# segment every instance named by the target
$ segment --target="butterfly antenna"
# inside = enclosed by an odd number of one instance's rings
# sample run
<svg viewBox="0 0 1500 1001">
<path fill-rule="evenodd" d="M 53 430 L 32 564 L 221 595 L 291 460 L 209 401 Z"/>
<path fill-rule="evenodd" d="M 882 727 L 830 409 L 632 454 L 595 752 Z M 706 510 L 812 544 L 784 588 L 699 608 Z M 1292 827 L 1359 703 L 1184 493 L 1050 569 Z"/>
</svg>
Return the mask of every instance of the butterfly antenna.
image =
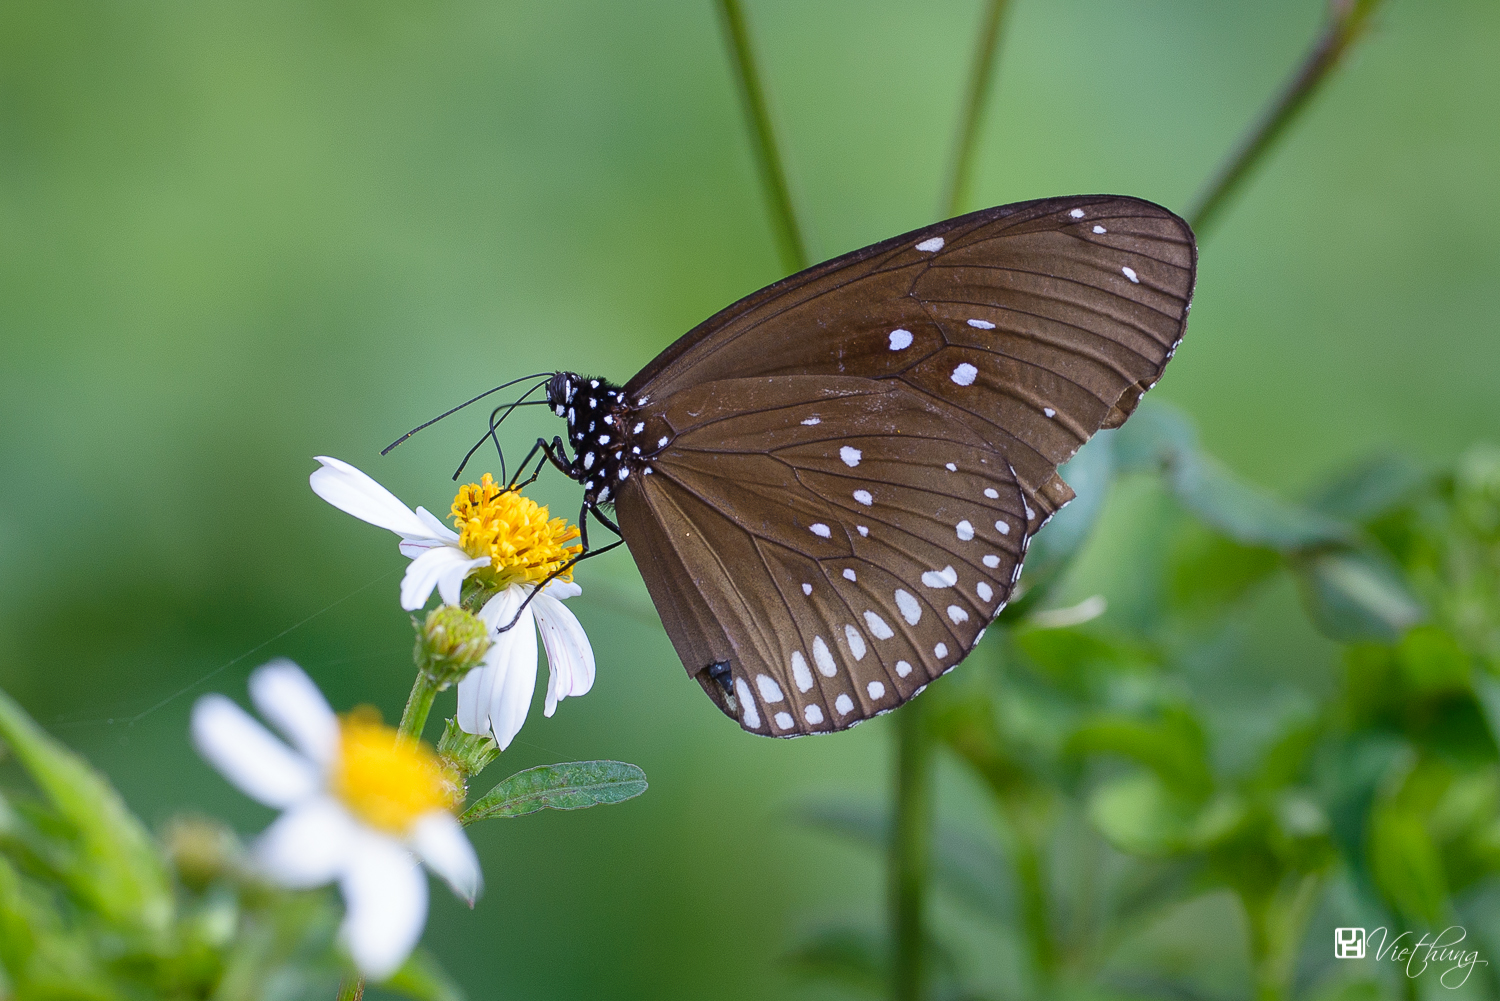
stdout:
<svg viewBox="0 0 1500 1001">
<path fill-rule="evenodd" d="M 537 373 L 517 378 L 478 395 L 467 401 L 427 421 L 408 431 L 382 450 L 380 454 L 384 456 L 419 432 L 471 405 L 505 388 L 533 379 L 546 377 L 550 378 L 551 373 Z"/>
<path fill-rule="evenodd" d="M 498 427 L 518 406 L 535 405 L 546 405 L 546 400 L 527 401 L 526 398 L 547 385 L 551 378 L 550 374 L 542 374 L 547 376 L 509 404 L 497 407 L 491 413 L 487 430 L 467 452 L 452 477 L 455 481 L 462 474 L 468 463 L 487 439 L 494 442 L 502 466 L 502 480 L 507 480 L 504 454 L 496 433 Z"/>
</svg>

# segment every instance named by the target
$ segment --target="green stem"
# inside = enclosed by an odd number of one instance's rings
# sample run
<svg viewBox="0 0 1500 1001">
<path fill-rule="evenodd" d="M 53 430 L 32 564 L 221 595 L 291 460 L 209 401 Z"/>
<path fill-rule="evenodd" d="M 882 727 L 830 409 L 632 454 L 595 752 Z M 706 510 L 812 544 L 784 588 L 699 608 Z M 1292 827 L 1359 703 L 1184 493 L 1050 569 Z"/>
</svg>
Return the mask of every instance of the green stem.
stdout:
<svg viewBox="0 0 1500 1001">
<path fill-rule="evenodd" d="M 362 1001 L 364 993 L 365 983 L 364 978 L 346 978 L 341 982 L 338 992 L 336 1001 Z"/>
<path fill-rule="evenodd" d="M 404 710 L 398 729 L 401 735 L 420 740 L 438 689 L 438 683 L 424 671 L 419 669 Z"/>
<path fill-rule="evenodd" d="M 892 946 L 892 995 L 895 1001 L 917 1001 L 924 996 L 924 915 L 931 833 L 932 797 L 931 781 L 932 748 L 923 720 L 923 702 L 914 700 L 901 708 L 896 720 L 897 738 L 895 769 L 895 807 L 890 853 L 890 919 Z"/>
<path fill-rule="evenodd" d="M 949 217 L 959 214 L 967 199 L 980 126 L 994 75 L 1006 0 L 989 0 L 978 39 L 960 123 L 952 170 L 942 203 L 943 215 Z"/>
<path fill-rule="evenodd" d="M 1049 901 L 1041 849 L 1038 840 L 1022 814 L 1024 807 L 1006 802 L 1013 839 L 1013 861 L 1018 883 L 1022 923 L 1041 993 L 1048 994 L 1057 969 L 1056 949 L 1051 927 Z"/>
<path fill-rule="evenodd" d="M 718 0 L 739 90 L 744 104 L 755 153 L 762 178 L 783 265 L 790 274 L 807 268 L 808 259 L 794 212 L 776 140 L 742 10 L 738 0 Z"/>
<path fill-rule="evenodd" d="M 1232 153 L 1200 194 L 1187 214 L 1188 221 L 1200 239 L 1219 215 L 1230 197 L 1292 123 L 1349 49 L 1366 32 L 1369 18 L 1382 0 L 1330 0 L 1328 23 L 1298 69 L 1276 98 L 1240 141 Z"/>
</svg>

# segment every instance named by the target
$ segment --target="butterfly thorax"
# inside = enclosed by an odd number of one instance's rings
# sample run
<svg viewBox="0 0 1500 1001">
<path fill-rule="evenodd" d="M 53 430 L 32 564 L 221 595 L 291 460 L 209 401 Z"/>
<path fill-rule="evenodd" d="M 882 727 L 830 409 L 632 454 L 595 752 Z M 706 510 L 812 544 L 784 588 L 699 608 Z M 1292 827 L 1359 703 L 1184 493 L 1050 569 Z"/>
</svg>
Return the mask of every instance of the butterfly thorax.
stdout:
<svg viewBox="0 0 1500 1001">
<path fill-rule="evenodd" d="M 652 473 L 648 458 L 666 444 L 665 437 L 648 446 L 642 439 L 647 424 L 638 414 L 639 405 L 633 406 L 622 388 L 603 379 L 560 371 L 554 375 L 547 385 L 548 402 L 555 414 L 567 421 L 567 441 L 573 453 L 567 474 L 584 487 L 586 501 L 591 504 L 611 503 L 629 477 Z"/>
</svg>

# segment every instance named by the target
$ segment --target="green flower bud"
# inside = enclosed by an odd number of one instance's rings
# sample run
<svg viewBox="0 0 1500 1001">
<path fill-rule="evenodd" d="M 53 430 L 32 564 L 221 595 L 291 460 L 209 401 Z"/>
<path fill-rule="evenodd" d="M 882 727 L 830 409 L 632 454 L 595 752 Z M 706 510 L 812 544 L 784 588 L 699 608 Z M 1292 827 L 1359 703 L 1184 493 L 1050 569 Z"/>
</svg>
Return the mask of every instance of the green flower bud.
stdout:
<svg viewBox="0 0 1500 1001">
<path fill-rule="evenodd" d="M 165 852 L 183 885 L 199 893 L 214 883 L 235 873 L 239 867 L 243 851 L 234 833 L 219 821 L 197 816 L 178 816 L 170 821 L 161 836 Z"/>
<path fill-rule="evenodd" d="M 459 680 L 480 663 L 490 644 L 485 625 L 471 613 L 461 608 L 445 605 L 432 610 L 417 628 L 415 659 L 421 671 L 437 682 L 440 690 Z"/>
</svg>

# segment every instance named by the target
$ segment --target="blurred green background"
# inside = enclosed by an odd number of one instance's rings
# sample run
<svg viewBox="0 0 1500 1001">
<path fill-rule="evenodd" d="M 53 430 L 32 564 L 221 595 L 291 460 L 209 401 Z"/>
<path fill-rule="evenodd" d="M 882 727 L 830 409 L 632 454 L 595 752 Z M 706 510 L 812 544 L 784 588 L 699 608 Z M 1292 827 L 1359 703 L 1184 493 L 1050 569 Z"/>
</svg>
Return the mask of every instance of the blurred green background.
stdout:
<svg viewBox="0 0 1500 1001">
<path fill-rule="evenodd" d="M 268 820 L 191 754 L 185 716 L 200 691 L 243 695 L 247 671 L 275 654 L 298 659 L 341 707 L 369 701 L 394 720 L 410 682 L 410 630 L 395 601 L 402 560 L 389 537 L 327 507 L 305 487 L 314 454 L 333 454 L 370 471 L 410 503 L 446 508 L 453 464 L 481 427 L 478 415 L 446 421 L 382 460 L 377 450 L 413 424 L 508 377 L 564 367 L 625 379 L 687 327 L 781 274 L 711 4 L 9 3 L 0 14 L 0 687 L 105 771 L 152 824 L 187 806 L 227 817 L 248 833 Z M 1500 7 L 1489 0 L 1391 1 L 1368 38 L 1205 240 L 1190 335 L 1156 393 L 1189 413 L 1209 450 L 1247 477 L 1288 496 L 1377 447 L 1439 461 L 1500 432 L 1496 303 L 1500 295 Z M 753 998 L 799 990 L 777 961 L 802 929 L 841 915 L 878 921 L 883 871 L 788 819 L 801 803 L 883 797 L 891 752 L 889 719 L 828 740 L 781 742 L 746 737 L 686 681 L 623 549 L 583 570 L 577 610 L 601 655 L 596 689 L 543 721 L 539 705 L 500 769 L 585 757 L 638 762 L 653 781 L 644 798 L 608 810 L 535 816 L 475 829 L 489 888 L 473 914 L 438 892 L 426 940 L 474 997 Z M 1323 17 L 1320 4 L 1021 0 L 1013 5 L 969 207 L 1077 191 L 1133 193 L 1181 210 L 1305 49 Z M 811 253 L 819 260 L 933 220 L 979 16 L 978 3 L 750 3 L 746 3 Z M 1104 531 L 1064 590 L 1130 607 L 1131 533 Z M 1265 651 L 1289 672 L 1332 656 L 1312 631 L 1266 638 Z M 943 812 L 979 828 L 983 809 L 956 770 L 942 777 Z M 577 488 L 552 476 L 534 494 L 571 515 Z M 525 414 L 506 426 L 516 445 L 554 427 Z"/>
</svg>

